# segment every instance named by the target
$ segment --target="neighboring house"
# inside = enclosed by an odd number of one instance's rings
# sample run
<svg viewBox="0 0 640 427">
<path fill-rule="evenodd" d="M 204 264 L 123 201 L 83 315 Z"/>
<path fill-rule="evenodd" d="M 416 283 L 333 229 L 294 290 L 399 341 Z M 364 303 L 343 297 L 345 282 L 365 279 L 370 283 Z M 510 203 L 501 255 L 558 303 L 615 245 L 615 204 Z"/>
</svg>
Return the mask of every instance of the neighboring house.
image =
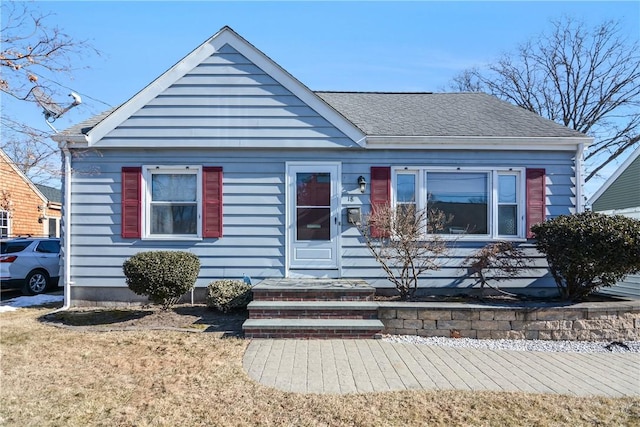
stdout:
<svg viewBox="0 0 640 427">
<path fill-rule="evenodd" d="M 575 202 L 582 199 L 582 151 L 591 138 L 486 94 L 313 92 L 227 26 L 122 105 L 54 136 L 65 152 L 65 193 L 70 195 L 65 212 L 65 280 L 71 284 L 71 299 L 76 304 L 99 300 L 131 301 L 137 298 L 126 287 L 121 263 L 140 251 L 167 249 L 192 251 L 203 264 L 197 284 L 200 293 L 212 279 L 251 276 L 255 279 L 309 277 L 361 278 L 382 289 L 392 288 L 379 265 L 371 257 L 356 226 L 349 222 L 348 212 L 366 214 L 374 203 L 414 203 L 421 207 L 429 200 L 440 202 L 443 209 L 458 212 L 447 230 L 455 237 L 455 254 L 443 269 L 426 274 L 420 285 L 427 293 L 469 288 L 474 282 L 459 265 L 465 257 L 491 240 L 510 239 L 532 252 L 529 227 L 543 219 L 582 210 Z M 555 293 L 556 287 L 540 257 L 535 266 L 508 286 L 533 294 Z M 74 150 L 82 150 L 82 156 L 72 156 Z"/>
<path fill-rule="evenodd" d="M 599 212 L 611 215 L 621 215 L 640 220 L 640 147 L 637 147 L 631 154 L 588 201 L 587 203 L 594 212 Z M 640 274 L 630 275 L 613 287 L 603 289 L 602 292 L 620 296 L 640 298 Z"/>
<path fill-rule="evenodd" d="M 24 236 L 43 237 L 60 237 L 61 202 L 61 190 L 42 185 L 36 185 L 18 169 L 4 151 L 0 150 L 0 238 Z"/>
<path fill-rule="evenodd" d="M 640 145 L 631 154 L 609 178 L 605 182 L 588 201 L 586 205 L 591 206 L 591 210 L 595 212 L 600 212 L 608 214 L 619 214 L 633 218 L 640 219 Z"/>
</svg>

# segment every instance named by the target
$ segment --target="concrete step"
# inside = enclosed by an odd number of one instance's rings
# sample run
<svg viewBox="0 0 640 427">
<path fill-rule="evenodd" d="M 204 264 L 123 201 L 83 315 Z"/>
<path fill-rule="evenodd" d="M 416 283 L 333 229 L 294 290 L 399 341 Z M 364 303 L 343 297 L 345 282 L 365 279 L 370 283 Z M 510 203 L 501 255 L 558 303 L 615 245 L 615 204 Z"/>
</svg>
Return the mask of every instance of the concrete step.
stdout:
<svg viewBox="0 0 640 427">
<path fill-rule="evenodd" d="M 381 321 L 376 319 L 247 319 L 242 326 L 246 338 L 303 338 L 326 339 L 355 338 L 374 338 L 380 335 L 384 327 Z"/>
<path fill-rule="evenodd" d="M 307 300 L 324 301 L 369 301 L 373 300 L 375 293 L 375 288 L 368 285 L 365 281 L 357 279 L 266 279 L 253 287 L 253 299 L 265 301 L 303 301 Z"/>
<path fill-rule="evenodd" d="M 369 301 L 357 301 L 252 301 L 248 306 L 249 314 L 249 318 L 331 318 L 354 319 L 377 319 L 378 303 Z"/>
</svg>

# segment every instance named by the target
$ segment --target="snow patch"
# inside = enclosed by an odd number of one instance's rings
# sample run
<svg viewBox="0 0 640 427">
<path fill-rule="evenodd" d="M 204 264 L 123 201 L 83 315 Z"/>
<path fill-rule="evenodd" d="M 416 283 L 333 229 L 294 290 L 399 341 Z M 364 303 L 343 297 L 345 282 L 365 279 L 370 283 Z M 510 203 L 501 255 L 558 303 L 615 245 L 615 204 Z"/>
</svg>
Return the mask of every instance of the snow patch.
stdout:
<svg viewBox="0 0 640 427">
<path fill-rule="evenodd" d="M 0 306 L 0 313 L 5 312 L 13 311 L 19 309 L 17 308 L 36 306 L 51 303 L 57 302 L 61 302 L 65 299 L 63 295 L 37 295 L 33 296 L 23 296 L 11 299 L 4 302 Z"/>
</svg>

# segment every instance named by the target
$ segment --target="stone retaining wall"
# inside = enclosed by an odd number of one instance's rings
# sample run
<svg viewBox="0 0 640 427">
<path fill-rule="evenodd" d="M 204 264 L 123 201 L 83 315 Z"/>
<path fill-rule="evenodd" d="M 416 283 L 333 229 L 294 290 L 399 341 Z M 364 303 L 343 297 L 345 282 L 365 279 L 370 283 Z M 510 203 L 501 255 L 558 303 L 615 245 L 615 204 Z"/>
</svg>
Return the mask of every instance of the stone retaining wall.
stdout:
<svg viewBox="0 0 640 427">
<path fill-rule="evenodd" d="M 451 303 L 406 303 L 394 302 L 380 303 L 378 314 L 379 318 L 385 325 L 384 333 L 391 334 L 430 336 L 461 337 L 484 339 L 529 339 L 552 340 L 618 341 L 640 340 L 640 301 L 626 301 L 624 302 L 582 303 L 566 306 L 553 306 L 549 304 L 526 304 L 517 307 L 493 305 Z"/>
</svg>

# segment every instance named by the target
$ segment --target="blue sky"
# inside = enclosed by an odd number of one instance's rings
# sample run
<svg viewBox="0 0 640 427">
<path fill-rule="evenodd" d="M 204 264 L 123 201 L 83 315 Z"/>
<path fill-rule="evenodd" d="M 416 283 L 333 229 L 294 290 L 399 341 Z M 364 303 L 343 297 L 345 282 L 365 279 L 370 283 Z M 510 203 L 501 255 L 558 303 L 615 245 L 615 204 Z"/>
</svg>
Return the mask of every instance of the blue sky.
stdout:
<svg viewBox="0 0 640 427">
<path fill-rule="evenodd" d="M 640 2 L 576 2 L 252 2 L 110 2 L 59 2 L 37 1 L 32 5 L 43 12 L 53 13 L 49 20 L 74 38 L 87 40 L 102 53 L 99 57 L 78 58 L 79 65 L 90 67 L 78 71 L 72 80 L 65 79 L 58 82 L 82 95 L 85 102 L 54 123 L 59 130 L 127 100 L 225 25 L 229 26 L 313 90 L 396 91 L 444 91 L 453 77 L 465 68 L 484 65 L 549 27 L 549 20 L 567 15 L 595 24 L 606 19 L 619 20 L 631 39 L 640 38 Z M 3 99 L 3 108 L 11 108 L 17 117 L 31 123 L 44 122 L 39 110 L 33 105 L 18 106 Z"/>
</svg>

